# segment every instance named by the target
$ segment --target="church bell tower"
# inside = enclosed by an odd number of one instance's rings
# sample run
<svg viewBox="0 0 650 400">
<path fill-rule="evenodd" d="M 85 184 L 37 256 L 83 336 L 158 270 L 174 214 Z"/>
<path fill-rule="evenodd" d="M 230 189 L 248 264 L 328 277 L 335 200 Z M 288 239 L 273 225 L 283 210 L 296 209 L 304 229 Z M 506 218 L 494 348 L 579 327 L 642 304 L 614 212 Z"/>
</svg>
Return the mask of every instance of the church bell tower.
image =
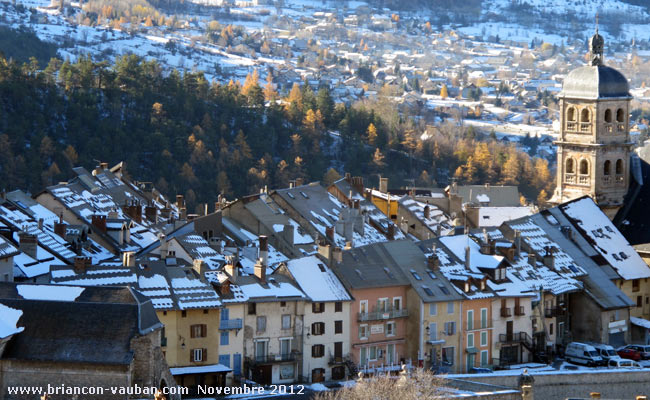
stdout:
<svg viewBox="0 0 650 400">
<path fill-rule="evenodd" d="M 604 38 L 596 32 L 590 40 L 591 65 L 578 68 L 570 72 L 564 81 L 559 103 L 560 111 L 560 136 L 557 142 L 557 187 L 551 202 L 557 204 L 586 195 L 591 196 L 603 211 L 612 219 L 622 205 L 629 186 L 630 153 L 632 146 L 629 135 L 629 110 L 631 98 L 627 79 L 618 70 L 604 65 Z"/>
</svg>

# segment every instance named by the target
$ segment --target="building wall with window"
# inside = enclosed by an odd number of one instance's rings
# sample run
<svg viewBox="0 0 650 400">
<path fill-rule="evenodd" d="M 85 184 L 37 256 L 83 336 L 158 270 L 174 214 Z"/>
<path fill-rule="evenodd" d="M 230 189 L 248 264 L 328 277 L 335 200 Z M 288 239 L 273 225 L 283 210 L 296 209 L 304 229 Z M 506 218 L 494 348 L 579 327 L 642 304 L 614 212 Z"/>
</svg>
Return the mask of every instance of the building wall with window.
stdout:
<svg viewBox="0 0 650 400">
<path fill-rule="evenodd" d="M 301 375 L 309 382 L 313 382 L 346 379 L 347 373 L 345 362 L 348 358 L 350 351 L 350 315 L 351 301 L 342 301 L 340 302 L 326 302 L 318 303 L 306 302 L 304 314 L 304 339 L 302 369 Z"/>
<path fill-rule="evenodd" d="M 435 367 L 442 366 L 441 371 L 458 372 L 458 358 L 460 342 L 460 334 L 459 329 L 461 301 L 432 302 L 426 303 L 422 301 L 415 290 L 409 288 L 407 296 L 407 302 L 409 309 L 409 313 L 407 333 L 407 343 L 408 353 L 411 358 L 422 360 L 422 366 L 426 368 Z"/>
<path fill-rule="evenodd" d="M 498 297 L 492 299 L 492 313 L 493 339 L 492 354 L 494 359 L 498 361 L 499 365 L 507 365 L 532 361 L 533 338 L 532 325 L 532 297 Z"/>
<path fill-rule="evenodd" d="M 161 347 L 170 368 L 217 364 L 219 352 L 218 346 L 219 340 L 219 308 L 209 309 L 174 310 L 162 311 L 157 311 L 158 318 L 164 325 L 164 329 L 161 335 Z M 198 383 L 193 380 L 197 376 L 186 376 L 183 385 L 192 386 Z M 207 384 L 218 384 L 214 382 L 203 382 Z"/>
<path fill-rule="evenodd" d="M 639 278 L 641 279 L 627 280 L 619 279 L 614 282 L 637 306 L 630 309 L 630 315 L 637 318 L 650 319 L 650 283 L 648 278 Z M 649 260 L 645 259 L 646 263 Z"/>
<path fill-rule="evenodd" d="M 232 303 L 224 302 L 223 307 L 220 312 L 218 337 L 219 363 L 232 369 L 232 372 L 227 374 L 226 379 L 227 384 L 231 385 L 241 376 L 243 371 L 244 345 L 244 337 L 243 322 L 247 306 L 243 303 Z"/>
<path fill-rule="evenodd" d="M 351 304 L 350 317 L 350 326 L 351 360 L 362 367 L 372 368 L 384 365 L 397 365 L 410 359 L 406 346 L 406 331 L 408 312 L 406 301 L 407 286 L 393 286 L 389 287 L 362 289 L 352 289 L 351 293 L 355 301 Z"/>
<path fill-rule="evenodd" d="M 304 301 L 275 301 L 255 302 L 251 299 L 246 305 L 246 309 L 244 313 L 244 352 L 248 379 L 252 379 L 260 383 L 290 383 L 298 380 L 300 372 L 299 363 L 302 357 L 304 326 Z"/>
<path fill-rule="evenodd" d="M 462 371 L 468 371 L 473 367 L 488 366 L 492 364 L 492 342 L 493 338 L 492 317 L 492 302 L 493 298 L 480 298 L 463 301 L 462 305 L 461 326 L 461 340 L 462 354 L 459 354 L 460 362 Z"/>
</svg>

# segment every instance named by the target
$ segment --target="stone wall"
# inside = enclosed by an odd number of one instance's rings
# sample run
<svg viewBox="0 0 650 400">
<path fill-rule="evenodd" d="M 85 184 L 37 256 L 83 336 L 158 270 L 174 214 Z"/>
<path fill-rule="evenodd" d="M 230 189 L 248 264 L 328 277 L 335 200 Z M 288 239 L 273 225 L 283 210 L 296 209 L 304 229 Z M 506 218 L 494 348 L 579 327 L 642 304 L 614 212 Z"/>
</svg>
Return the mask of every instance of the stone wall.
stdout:
<svg viewBox="0 0 650 400">
<path fill-rule="evenodd" d="M 601 392 L 602 398 L 615 399 L 633 399 L 639 395 L 650 396 L 650 370 L 613 372 L 606 370 L 594 370 L 588 372 L 570 371 L 533 374 L 534 380 L 534 398 L 546 400 L 563 400 L 569 397 L 589 398 L 589 392 Z M 486 374 L 482 375 L 465 375 L 458 378 L 464 381 L 504 386 L 511 388 L 517 388 L 519 375 L 506 376 L 498 374 Z"/>
<path fill-rule="evenodd" d="M 46 388 L 48 384 L 54 387 L 66 386 L 64 387 L 103 387 L 107 389 L 101 399 L 125 399 L 124 395 L 114 395 L 108 394 L 110 386 L 121 387 L 130 386 L 129 372 L 126 365 L 114 366 L 108 366 L 68 363 L 70 364 L 8 360 L 1 360 L 0 365 L 0 398 L 10 400 L 35 399 L 34 395 L 28 396 L 13 395 L 8 393 L 7 387 L 27 387 L 32 386 Z M 70 395 L 51 395 L 50 400 L 66 400 L 74 397 Z M 77 399 L 95 399 L 99 396 L 82 396 Z"/>
</svg>

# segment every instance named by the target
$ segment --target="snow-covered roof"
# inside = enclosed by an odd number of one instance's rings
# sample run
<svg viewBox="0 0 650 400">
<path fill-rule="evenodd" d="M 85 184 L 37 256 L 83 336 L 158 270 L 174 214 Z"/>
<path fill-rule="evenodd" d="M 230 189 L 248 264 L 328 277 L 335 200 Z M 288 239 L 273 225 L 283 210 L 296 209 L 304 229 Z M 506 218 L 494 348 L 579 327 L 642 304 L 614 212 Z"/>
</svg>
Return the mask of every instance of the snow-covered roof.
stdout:
<svg viewBox="0 0 650 400">
<path fill-rule="evenodd" d="M 104 286 L 127 285 L 132 287 L 151 300 L 154 308 L 163 310 L 172 309 L 178 310 L 216 308 L 222 305 L 219 297 L 210 283 L 204 280 L 191 268 L 176 266 L 167 266 L 164 260 L 141 261 L 137 267 L 110 267 L 103 265 L 95 265 L 87 267 L 85 273 L 76 273 L 72 266 L 55 266 L 51 273 L 51 282 L 57 284 L 73 284 L 81 286 Z"/>
<path fill-rule="evenodd" d="M 22 332 L 24 329 L 24 327 L 18 327 L 18 322 L 22 315 L 23 311 L 9 307 L 3 304 L 0 304 L 0 339 L 3 339 L 15 334 Z"/>
<path fill-rule="evenodd" d="M 185 367 L 169 368 L 172 375 L 176 376 L 180 375 L 193 374 L 205 373 L 230 372 L 233 370 L 221 364 L 214 364 L 210 365 L 195 366 Z"/>
<path fill-rule="evenodd" d="M 36 285 L 31 284 L 29 285 L 17 285 L 16 288 L 18 294 L 27 300 L 63 301 L 75 301 L 84 290 L 83 287 L 70 286 Z"/>
<path fill-rule="evenodd" d="M 559 208 L 580 232 L 584 235 L 595 250 L 602 255 L 623 279 L 630 280 L 650 277 L 650 268 L 643 260 L 606 215 L 600 209 L 591 198 L 585 197 L 559 206 Z"/>
<path fill-rule="evenodd" d="M 343 285 L 329 267 L 324 264 L 315 256 L 309 256 L 298 259 L 290 260 L 287 264 L 287 268 L 302 290 L 313 302 L 346 301 L 351 300 L 351 298 L 345 289 Z"/>
<path fill-rule="evenodd" d="M 630 322 L 633 324 L 650 330 L 650 321 L 642 318 L 632 317 L 630 317 Z"/>
<path fill-rule="evenodd" d="M 479 227 L 498 227 L 504 222 L 511 220 L 516 219 L 530 215 L 534 212 L 528 207 L 481 207 L 477 210 L 479 214 L 477 223 Z"/>
<path fill-rule="evenodd" d="M 401 207 L 402 207 L 424 224 L 431 232 L 441 236 L 444 235 L 448 235 L 453 229 L 450 219 L 444 212 L 434 205 L 428 204 L 415 200 L 409 196 L 403 196 L 398 201 Z M 429 207 L 429 218 L 425 217 L 425 207 Z"/>
<path fill-rule="evenodd" d="M 461 262 L 465 262 L 466 250 L 469 246 L 470 256 L 470 261 L 469 266 L 473 272 L 480 272 L 478 268 L 489 269 L 495 269 L 500 264 L 503 259 L 502 256 L 484 254 L 480 252 L 480 246 L 472 239 L 467 235 L 457 235 L 453 236 L 449 236 L 441 237 L 440 240 Z"/>
</svg>

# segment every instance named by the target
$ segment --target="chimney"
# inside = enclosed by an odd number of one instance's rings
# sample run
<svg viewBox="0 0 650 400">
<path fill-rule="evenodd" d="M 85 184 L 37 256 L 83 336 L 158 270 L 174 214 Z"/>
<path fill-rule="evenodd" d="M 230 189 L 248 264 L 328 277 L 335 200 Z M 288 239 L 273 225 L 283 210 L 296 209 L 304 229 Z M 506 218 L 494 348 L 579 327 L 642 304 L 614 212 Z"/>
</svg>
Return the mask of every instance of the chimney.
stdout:
<svg viewBox="0 0 650 400">
<path fill-rule="evenodd" d="M 43 218 L 39 218 L 38 221 L 38 228 L 39 230 L 43 230 L 43 226 L 44 220 Z"/>
<path fill-rule="evenodd" d="M 326 235 L 326 238 L 332 243 L 334 243 L 335 237 L 335 230 L 334 226 L 328 226 L 325 231 Z"/>
<path fill-rule="evenodd" d="M 260 280 L 262 284 L 266 283 L 266 267 L 263 263 L 261 258 L 259 259 L 258 259 L 254 267 L 254 275 Z"/>
<path fill-rule="evenodd" d="M 185 207 L 181 207 L 183 208 L 180 208 L 180 214 L 179 218 L 182 222 L 183 221 L 187 220 L 187 209 Z"/>
<path fill-rule="evenodd" d="M 149 221 L 155 223 L 157 222 L 157 215 L 158 211 L 157 207 L 154 206 L 156 205 L 149 205 L 145 207 L 145 218 Z"/>
<path fill-rule="evenodd" d="M 119 217 L 119 213 L 117 211 L 113 210 L 111 211 L 109 211 L 108 214 L 107 218 L 110 219 L 118 219 Z"/>
<path fill-rule="evenodd" d="M 364 196 L 366 200 L 371 202 L 372 200 L 372 192 L 368 189 L 366 190 L 364 190 Z"/>
<path fill-rule="evenodd" d="M 177 196 L 176 194 L 176 205 L 179 210 L 184 207 L 184 199 L 183 195 L 178 194 Z"/>
<path fill-rule="evenodd" d="M 38 239 L 36 235 L 31 234 L 21 231 L 19 234 L 19 250 L 32 258 L 37 259 L 37 255 Z"/>
<path fill-rule="evenodd" d="M 89 257 L 75 257 L 74 260 L 73 268 L 75 273 L 80 274 L 85 274 L 87 270 L 92 264 L 92 259 Z"/>
<path fill-rule="evenodd" d="M 386 178 L 380 177 L 379 182 L 379 191 L 383 193 L 387 193 L 388 191 L 388 178 Z"/>
<path fill-rule="evenodd" d="M 135 202 L 130 202 L 129 204 L 125 204 L 123 207 L 123 212 L 136 222 L 141 223 L 142 221 L 142 208 L 139 203 Z"/>
<path fill-rule="evenodd" d="M 165 235 L 161 233 L 158 237 L 159 237 L 160 255 L 160 259 L 165 260 L 168 256 L 169 251 L 168 250 L 169 245 L 168 243 Z"/>
<path fill-rule="evenodd" d="M 516 256 L 519 257 L 521 252 L 521 233 L 519 230 L 515 230 L 514 232 L 515 236 L 515 243 L 516 252 Z"/>
<path fill-rule="evenodd" d="M 100 165 L 100 169 L 103 170 L 108 170 L 108 163 L 104 162 L 101 162 Z"/>
<path fill-rule="evenodd" d="M 471 262 L 471 250 L 469 246 L 466 246 L 465 251 L 465 268 L 468 270 L 470 270 Z"/>
<path fill-rule="evenodd" d="M 205 215 L 203 216 L 208 215 L 208 203 L 205 203 L 204 206 L 204 210 L 203 215 Z"/>
<path fill-rule="evenodd" d="M 353 208 L 357 210 L 361 209 L 360 208 L 360 200 L 356 199 L 353 202 Z"/>
<path fill-rule="evenodd" d="M 353 245 L 353 242 L 351 241 L 346 241 L 345 245 L 345 249 L 347 250 L 352 249 Z"/>
<path fill-rule="evenodd" d="M 122 255 L 122 265 L 125 267 L 135 267 L 135 252 L 131 251 L 124 251 Z"/>
<path fill-rule="evenodd" d="M 318 244 L 318 253 L 328 261 L 328 263 L 331 262 L 332 258 L 332 248 L 328 243 L 324 241 L 320 241 Z"/>
<path fill-rule="evenodd" d="M 534 267 L 536 267 L 536 254 L 531 252 L 532 253 L 528 253 L 528 264 Z"/>
<path fill-rule="evenodd" d="M 66 238 L 66 234 L 67 230 L 66 225 L 63 221 L 62 216 L 62 212 L 59 216 L 59 221 L 54 223 L 54 233 L 63 238 L 64 239 Z"/>
<path fill-rule="evenodd" d="M 430 217 L 430 206 L 428 205 L 427 204 L 424 208 L 424 217 L 425 219 L 429 219 Z"/>
<path fill-rule="evenodd" d="M 100 231 L 106 233 L 107 229 L 106 220 L 106 216 L 104 215 L 94 214 L 96 215 L 92 215 L 91 221 L 92 225 Z"/>
<path fill-rule="evenodd" d="M 197 259 L 193 260 L 193 268 L 200 276 L 204 276 L 205 272 L 209 271 L 208 270 L 207 264 L 201 259 Z"/>
<path fill-rule="evenodd" d="M 352 182 L 351 184 L 357 192 L 362 193 L 363 193 L 364 189 L 364 186 L 363 177 L 357 176 L 352 178 Z"/>
<path fill-rule="evenodd" d="M 288 223 L 284 225 L 283 229 L 282 234 L 287 242 L 292 246 L 296 243 L 294 242 L 295 236 L 295 228 L 293 224 L 289 223 Z"/>
<path fill-rule="evenodd" d="M 395 240 L 395 232 L 396 226 L 394 225 L 396 224 L 390 223 L 388 227 L 388 233 L 387 235 L 389 240 Z"/>
<path fill-rule="evenodd" d="M 545 249 L 545 254 L 543 257 L 543 263 L 549 268 L 553 270 L 555 269 L 555 259 L 553 254 L 554 250 L 554 248 L 550 246 L 546 246 Z"/>
<path fill-rule="evenodd" d="M 290 180 L 289 183 L 289 187 L 290 189 L 294 188 L 295 184 L 295 180 Z"/>
<path fill-rule="evenodd" d="M 337 263 L 337 264 L 342 262 L 342 251 L 340 247 L 334 247 L 332 251 L 332 259 L 333 263 Z"/>
<path fill-rule="evenodd" d="M 295 186 L 302 186 L 304 182 L 303 183 L 303 178 L 296 178 L 295 182 Z"/>
<path fill-rule="evenodd" d="M 268 237 L 265 235 L 260 235 L 259 238 L 259 256 L 263 266 L 266 267 L 268 264 Z"/>
<path fill-rule="evenodd" d="M 506 258 L 513 263 L 516 257 L 516 248 L 512 247 L 511 247 L 507 249 L 506 250 Z"/>
<path fill-rule="evenodd" d="M 351 174 L 348 172 L 346 172 L 345 175 L 345 180 L 349 183 L 351 183 Z"/>
<path fill-rule="evenodd" d="M 239 273 L 238 269 L 236 266 L 236 262 L 233 256 L 227 256 L 226 259 L 225 272 L 230 276 L 230 280 L 232 283 L 236 283 L 238 277 L 238 273 Z"/>
<path fill-rule="evenodd" d="M 227 295 L 231 293 L 231 284 L 230 280 L 226 279 L 220 285 L 220 294 L 223 295 Z"/>
<path fill-rule="evenodd" d="M 439 259 L 437 255 L 434 254 L 427 257 L 427 267 L 432 271 L 439 269 Z"/>
</svg>

